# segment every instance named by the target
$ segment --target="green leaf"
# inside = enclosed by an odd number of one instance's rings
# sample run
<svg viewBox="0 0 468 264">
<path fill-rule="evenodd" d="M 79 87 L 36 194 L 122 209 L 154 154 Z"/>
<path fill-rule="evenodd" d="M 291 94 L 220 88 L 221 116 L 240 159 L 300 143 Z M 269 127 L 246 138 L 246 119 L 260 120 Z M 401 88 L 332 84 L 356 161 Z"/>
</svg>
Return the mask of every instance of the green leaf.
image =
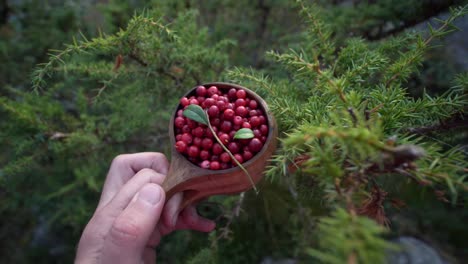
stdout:
<svg viewBox="0 0 468 264">
<path fill-rule="evenodd" d="M 208 125 L 209 121 L 207 116 L 205 112 L 200 106 L 192 104 L 193 105 L 189 105 L 183 112 L 183 115 L 188 118 L 194 121 L 201 123 L 205 125 Z"/>
<path fill-rule="evenodd" d="M 251 129 L 247 128 L 242 128 L 235 133 L 234 138 L 235 139 L 249 139 L 254 137 L 253 131 Z"/>
</svg>

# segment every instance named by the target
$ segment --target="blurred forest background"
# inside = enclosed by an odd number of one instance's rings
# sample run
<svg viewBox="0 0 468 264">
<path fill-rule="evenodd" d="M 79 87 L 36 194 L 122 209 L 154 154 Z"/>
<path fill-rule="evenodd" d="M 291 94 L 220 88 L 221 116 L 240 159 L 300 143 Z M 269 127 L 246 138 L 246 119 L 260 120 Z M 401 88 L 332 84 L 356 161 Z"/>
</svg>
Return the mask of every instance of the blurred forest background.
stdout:
<svg viewBox="0 0 468 264">
<path fill-rule="evenodd" d="M 180 96 L 197 84 L 215 81 L 230 81 L 246 86 L 264 96 L 278 120 L 281 143 L 257 195 L 250 191 L 242 195 L 214 197 L 198 206 L 200 213 L 217 221 L 217 230 L 209 235 L 182 230 L 165 237 L 158 249 L 158 263 L 390 263 L 412 263 L 419 258 L 437 263 L 463 263 L 468 257 L 467 123 L 466 118 L 468 75 L 467 0 L 323 0 L 311 1 L 265 0 L 81 0 L 0 0 L 0 263 L 71 263 L 82 230 L 94 211 L 109 164 L 116 155 L 129 152 L 160 151 L 169 155 L 167 127 L 169 117 Z M 402 245 L 413 249 L 403 254 Z"/>
</svg>

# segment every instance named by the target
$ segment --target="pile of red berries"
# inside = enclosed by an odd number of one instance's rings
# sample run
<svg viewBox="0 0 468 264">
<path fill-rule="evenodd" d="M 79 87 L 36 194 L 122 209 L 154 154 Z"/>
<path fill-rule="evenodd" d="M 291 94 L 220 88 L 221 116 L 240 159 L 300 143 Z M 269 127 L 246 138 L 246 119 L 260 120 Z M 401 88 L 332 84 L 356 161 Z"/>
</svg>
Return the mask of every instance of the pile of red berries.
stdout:
<svg viewBox="0 0 468 264">
<path fill-rule="evenodd" d="M 244 89 L 219 89 L 215 86 L 208 87 L 198 86 L 192 96 L 180 98 L 180 108 L 174 121 L 176 142 L 175 146 L 176 150 L 184 155 L 193 163 L 198 165 L 203 168 L 213 170 L 226 169 L 237 166 L 230 156 L 221 146 L 217 141 L 208 127 L 205 125 L 189 119 L 183 115 L 183 110 L 189 105 L 194 104 L 198 105 L 206 111 L 209 117 L 211 126 L 221 141 L 229 150 L 238 162 L 242 163 L 251 159 L 256 153 L 260 152 L 266 141 L 268 133 L 268 124 L 266 116 L 259 103 L 255 99 L 250 97 Z M 249 139 L 234 139 L 235 133 L 242 128 L 248 128 L 253 131 L 254 137 Z"/>
</svg>

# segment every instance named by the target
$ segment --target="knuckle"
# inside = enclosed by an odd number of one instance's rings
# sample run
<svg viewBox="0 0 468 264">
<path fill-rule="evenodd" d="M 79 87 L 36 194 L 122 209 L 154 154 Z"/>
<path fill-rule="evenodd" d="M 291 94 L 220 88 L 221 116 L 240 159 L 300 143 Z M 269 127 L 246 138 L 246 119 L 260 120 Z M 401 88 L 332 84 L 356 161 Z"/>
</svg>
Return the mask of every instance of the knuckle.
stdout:
<svg viewBox="0 0 468 264">
<path fill-rule="evenodd" d="M 117 218 L 114 223 L 110 231 L 110 238 L 113 243 L 119 246 L 128 246 L 132 244 L 137 240 L 141 233 L 141 230 L 132 218 Z"/>
<path fill-rule="evenodd" d="M 112 164 L 112 165 L 116 165 L 120 164 L 125 163 L 128 158 L 129 154 L 121 154 L 117 156 L 113 159 Z"/>
<path fill-rule="evenodd" d="M 156 174 L 158 173 L 153 170 L 148 168 L 144 168 L 142 169 L 137 173 L 143 175 L 147 175 L 151 177 L 151 176 L 158 175 Z"/>
</svg>

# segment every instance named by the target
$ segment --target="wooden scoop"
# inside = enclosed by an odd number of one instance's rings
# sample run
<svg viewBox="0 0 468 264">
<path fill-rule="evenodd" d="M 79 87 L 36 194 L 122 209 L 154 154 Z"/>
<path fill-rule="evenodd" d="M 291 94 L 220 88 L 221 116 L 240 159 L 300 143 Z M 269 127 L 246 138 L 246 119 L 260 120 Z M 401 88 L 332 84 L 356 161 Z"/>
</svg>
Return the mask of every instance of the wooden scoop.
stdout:
<svg viewBox="0 0 468 264">
<path fill-rule="evenodd" d="M 180 210 L 192 204 L 209 196 L 223 194 L 232 194 L 245 191 L 253 187 L 251 182 L 246 174 L 237 166 L 233 168 L 222 170 L 214 170 L 204 169 L 190 162 L 181 154 L 175 148 L 175 143 L 174 122 L 177 112 L 180 108 L 180 104 L 175 110 L 171 118 L 169 126 L 169 131 L 171 147 L 171 162 L 168 174 L 162 186 L 166 193 L 167 200 L 176 193 L 183 192 L 183 199 L 181 205 Z M 221 90 L 233 88 L 240 89 L 244 89 L 250 97 L 255 99 L 259 104 L 259 108 L 263 110 L 266 115 L 269 129 L 268 135 L 265 143 L 261 151 L 248 161 L 242 164 L 252 177 L 255 184 L 261 179 L 268 160 L 276 149 L 277 137 L 277 127 L 273 116 L 264 100 L 252 91 L 244 87 L 238 85 L 226 83 L 208 83 L 203 85 L 204 87 L 216 86 Z M 196 86 L 184 96 L 190 96 L 195 92 Z"/>
</svg>

